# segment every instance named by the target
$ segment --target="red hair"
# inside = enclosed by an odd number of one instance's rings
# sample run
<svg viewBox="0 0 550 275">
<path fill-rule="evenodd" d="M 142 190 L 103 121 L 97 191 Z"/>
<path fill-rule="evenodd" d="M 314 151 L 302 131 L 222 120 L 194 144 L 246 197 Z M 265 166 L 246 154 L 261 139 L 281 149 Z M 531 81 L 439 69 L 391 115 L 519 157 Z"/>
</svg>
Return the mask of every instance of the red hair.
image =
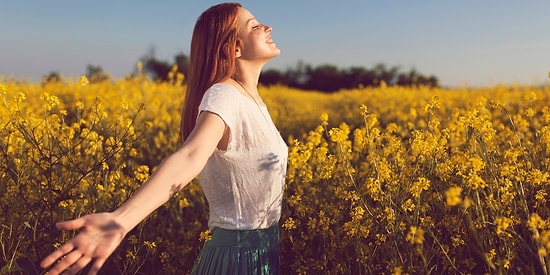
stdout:
<svg viewBox="0 0 550 275">
<path fill-rule="evenodd" d="M 195 126 L 198 113 L 198 107 L 206 90 L 212 85 L 231 77 L 236 73 L 236 52 L 240 42 L 238 34 L 238 23 L 237 19 L 238 9 L 243 6 L 238 3 L 223 3 L 211 7 L 201 14 L 196 23 L 194 29 L 191 42 L 189 71 L 187 77 L 187 88 L 182 113 L 180 133 L 180 138 L 182 142 L 187 139 Z"/>
</svg>

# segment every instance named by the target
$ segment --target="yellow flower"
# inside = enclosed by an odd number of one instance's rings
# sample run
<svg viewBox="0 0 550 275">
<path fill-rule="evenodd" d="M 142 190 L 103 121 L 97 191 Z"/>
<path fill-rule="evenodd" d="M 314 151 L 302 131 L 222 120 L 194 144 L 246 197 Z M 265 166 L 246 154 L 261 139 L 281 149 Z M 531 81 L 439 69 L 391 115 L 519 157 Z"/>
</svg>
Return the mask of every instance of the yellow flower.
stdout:
<svg viewBox="0 0 550 275">
<path fill-rule="evenodd" d="M 461 246 L 465 244 L 465 242 L 461 237 L 460 235 L 454 235 L 456 236 L 452 236 L 451 239 L 453 247 L 457 247 Z"/>
<path fill-rule="evenodd" d="M 546 251 L 550 250 L 550 231 L 548 230 L 546 230 L 542 232 L 540 240 L 542 245 L 543 245 L 546 250 Z"/>
<path fill-rule="evenodd" d="M 79 84 L 84 87 L 85 86 L 89 84 L 89 82 L 86 76 L 84 75 L 80 77 L 78 81 Z"/>
<path fill-rule="evenodd" d="M 511 236 L 506 230 L 511 226 L 513 222 L 511 218 L 505 217 L 497 217 L 494 222 L 496 226 L 496 231 L 497 235 L 501 236 L 502 235 L 507 236 Z"/>
<path fill-rule="evenodd" d="M 471 173 L 467 178 L 466 176 L 467 186 L 474 190 L 485 188 L 487 185 L 487 184 L 484 179 L 480 176 L 474 173 Z"/>
<path fill-rule="evenodd" d="M 161 252 L 159 256 L 161 263 L 165 264 L 168 263 L 170 256 L 167 252 L 163 251 L 164 252 Z"/>
<path fill-rule="evenodd" d="M 283 223 L 282 227 L 287 230 L 295 229 L 296 228 L 296 224 L 295 220 L 291 217 L 290 217 Z"/>
<path fill-rule="evenodd" d="M 372 199 L 376 201 L 381 201 L 383 198 L 384 193 L 381 189 L 381 187 L 380 183 L 377 179 L 370 177 L 372 178 L 368 178 L 365 184 L 365 186 L 367 190 L 367 194 L 371 196 Z"/>
<path fill-rule="evenodd" d="M 401 207 L 404 211 L 408 211 L 410 212 L 414 210 L 416 206 L 415 205 L 411 199 L 407 199 L 403 204 Z"/>
<path fill-rule="evenodd" d="M 360 111 L 362 116 L 366 116 L 369 113 L 368 110 L 367 106 L 365 104 L 361 104 L 360 107 Z"/>
<path fill-rule="evenodd" d="M 58 97 L 54 95 L 50 95 L 48 92 L 44 93 L 40 96 L 41 99 L 46 101 L 47 102 L 46 106 L 45 106 L 48 111 L 52 110 L 53 108 L 58 106 L 60 105 L 60 101 Z"/>
<path fill-rule="evenodd" d="M 141 182 L 145 182 L 148 179 L 149 175 L 149 166 L 145 165 L 141 165 L 137 167 L 138 168 L 134 171 L 134 175 L 137 180 Z"/>
<path fill-rule="evenodd" d="M 178 204 L 180 208 L 184 208 L 189 206 L 190 204 L 187 198 L 182 198 L 178 200 Z"/>
<path fill-rule="evenodd" d="M 18 94 L 14 96 L 14 101 L 20 103 L 18 102 L 22 102 L 26 100 L 26 94 L 22 92 L 19 92 Z"/>
<path fill-rule="evenodd" d="M 427 179 L 423 177 L 419 177 L 413 184 L 410 188 L 409 191 L 413 197 L 418 199 L 423 191 L 428 189 L 430 185 L 430 181 Z"/>
<path fill-rule="evenodd" d="M 461 195 L 462 191 L 462 188 L 458 186 L 452 186 L 445 192 L 446 200 L 446 204 L 449 206 L 455 206 L 461 203 L 462 201 Z"/>
<path fill-rule="evenodd" d="M 352 211 L 352 220 L 358 220 L 362 219 L 365 212 L 365 209 L 361 206 L 356 206 Z"/>
<path fill-rule="evenodd" d="M 534 91 L 530 91 L 525 94 L 525 98 L 526 100 L 531 102 L 532 101 L 536 101 L 538 99 L 537 95 Z"/>
<path fill-rule="evenodd" d="M 154 242 L 148 241 L 144 241 L 144 245 L 147 249 L 149 251 L 153 251 L 156 247 L 156 243 Z"/>
<path fill-rule="evenodd" d="M 0 92 L 2 95 L 6 95 L 7 93 L 7 86 L 3 84 L 0 84 Z"/>
<path fill-rule="evenodd" d="M 199 240 L 204 241 L 202 242 L 206 242 L 212 239 L 211 232 L 211 231 L 207 229 L 208 230 L 202 231 L 199 235 Z"/>
<path fill-rule="evenodd" d="M 322 113 L 320 117 L 322 127 L 323 126 L 329 125 L 328 124 L 328 120 L 329 118 L 328 113 L 324 112 L 325 113 Z"/>
<path fill-rule="evenodd" d="M 137 258 L 137 253 L 134 251 L 129 250 L 129 251 L 126 252 L 126 259 L 130 260 L 131 261 L 135 261 Z"/>
<path fill-rule="evenodd" d="M 545 205 L 547 201 L 546 197 L 548 196 L 548 192 L 547 194 L 546 190 L 538 190 L 535 195 L 535 198 L 536 204 L 541 205 Z"/>
<path fill-rule="evenodd" d="M 511 262 L 509 258 L 505 258 L 503 261 L 503 265 L 505 269 L 510 269 L 511 265 Z"/>
<path fill-rule="evenodd" d="M 181 85 L 185 79 L 185 75 L 182 73 L 178 72 L 176 75 L 176 84 Z"/>
<path fill-rule="evenodd" d="M 532 169 L 527 176 L 527 181 L 531 184 L 537 186 L 539 186 L 543 184 L 544 183 L 548 183 L 549 175 L 549 173 L 547 172 L 542 172 L 541 170 L 534 168 L 536 169 Z"/>
<path fill-rule="evenodd" d="M 387 239 L 387 235 L 378 233 L 378 234 L 375 235 L 376 241 L 377 244 L 381 244 L 385 243 Z"/>
<path fill-rule="evenodd" d="M 403 268 L 399 266 L 400 267 L 397 267 L 393 268 L 392 275 L 399 275 L 403 274 Z"/>
<path fill-rule="evenodd" d="M 137 244 L 137 237 L 136 235 L 132 235 L 128 237 L 128 239 L 129 243 L 134 245 Z"/>
<path fill-rule="evenodd" d="M 533 232 L 537 232 L 538 229 L 541 229 L 546 227 L 546 221 L 541 218 L 537 213 L 532 213 L 527 222 L 527 225 L 529 229 Z"/>
<path fill-rule="evenodd" d="M 469 198 L 465 198 L 463 201 L 462 207 L 465 209 L 469 208 L 473 203 L 474 202 L 470 199 Z"/>
<path fill-rule="evenodd" d="M 492 262 L 494 258 L 496 255 L 496 251 L 495 249 L 491 249 L 491 250 L 488 251 L 490 252 L 485 253 L 485 258 L 486 256 L 487 261 Z"/>
<path fill-rule="evenodd" d="M 423 244 L 424 238 L 424 231 L 422 228 L 414 226 L 411 226 L 406 236 L 406 240 L 409 241 L 410 244 L 419 244 L 419 245 Z"/>
<path fill-rule="evenodd" d="M 345 143 L 348 139 L 348 138 L 350 131 L 349 127 L 346 123 L 342 123 L 339 128 L 333 128 L 329 131 L 329 135 L 330 139 L 334 142 L 341 143 Z"/>
</svg>

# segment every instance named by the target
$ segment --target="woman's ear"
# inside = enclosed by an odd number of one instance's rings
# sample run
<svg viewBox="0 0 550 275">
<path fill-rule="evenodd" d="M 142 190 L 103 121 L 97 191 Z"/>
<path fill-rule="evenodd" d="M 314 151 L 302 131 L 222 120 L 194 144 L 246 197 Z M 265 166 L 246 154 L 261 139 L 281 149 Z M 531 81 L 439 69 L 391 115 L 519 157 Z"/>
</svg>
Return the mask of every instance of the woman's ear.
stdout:
<svg viewBox="0 0 550 275">
<path fill-rule="evenodd" d="M 242 57 L 241 56 L 241 51 L 240 47 L 237 47 L 236 50 L 236 58 Z"/>
</svg>

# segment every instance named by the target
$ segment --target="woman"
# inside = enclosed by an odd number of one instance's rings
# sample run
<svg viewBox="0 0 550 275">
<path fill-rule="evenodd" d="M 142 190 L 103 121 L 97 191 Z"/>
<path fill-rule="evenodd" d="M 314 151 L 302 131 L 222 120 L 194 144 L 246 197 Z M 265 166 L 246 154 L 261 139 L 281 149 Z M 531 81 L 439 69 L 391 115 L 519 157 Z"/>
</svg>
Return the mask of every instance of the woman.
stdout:
<svg viewBox="0 0 550 275">
<path fill-rule="evenodd" d="M 96 274 L 129 231 L 198 175 L 201 186 L 209 203 L 209 227 L 212 232 L 212 238 L 202 250 L 192 272 L 198 274 L 277 274 L 279 269 L 279 238 L 278 225 L 287 159 L 287 147 L 270 118 L 266 108 L 257 91 L 258 80 L 262 67 L 271 59 L 279 55 L 280 51 L 271 38 L 272 28 L 258 22 L 250 12 L 237 3 L 224 3 L 209 8 L 197 20 L 192 38 L 190 56 L 190 70 L 187 78 L 188 84 L 181 126 L 182 145 L 178 150 L 163 161 L 157 170 L 149 179 L 128 201 L 112 212 L 93 214 L 56 224 L 60 230 L 81 230 L 73 239 L 45 258 L 40 265 L 45 268 L 51 266 L 48 274 L 58 274 L 65 270 L 72 275 L 91 263 L 90 274 Z"/>
</svg>

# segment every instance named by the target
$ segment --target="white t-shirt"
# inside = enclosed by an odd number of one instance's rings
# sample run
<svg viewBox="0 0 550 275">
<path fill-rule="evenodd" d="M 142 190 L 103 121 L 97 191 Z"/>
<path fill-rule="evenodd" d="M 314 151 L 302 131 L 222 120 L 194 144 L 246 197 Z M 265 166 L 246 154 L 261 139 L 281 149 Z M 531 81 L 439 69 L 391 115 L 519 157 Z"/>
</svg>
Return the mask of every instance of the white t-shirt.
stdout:
<svg viewBox="0 0 550 275">
<path fill-rule="evenodd" d="M 267 228 L 278 223 L 281 215 L 281 206 L 286 172 L 288 153 L 288 148 L 271 119 L 266 106 L 259 106 L 250 98 L 242 94 L 234 87 L 228 84 L 218 83 L 209 88 L 206 92 L 199 107 L 199 112 L 208 111 L 219 115 L 230 129 L 230 139 L 227 150 L 216 149 L 199 175 L 199 182 L 208 201 L 210 213 L 208 225 L 211 229 L 215 227 L 244 230 L 261 229 Z"/>
</svg>

